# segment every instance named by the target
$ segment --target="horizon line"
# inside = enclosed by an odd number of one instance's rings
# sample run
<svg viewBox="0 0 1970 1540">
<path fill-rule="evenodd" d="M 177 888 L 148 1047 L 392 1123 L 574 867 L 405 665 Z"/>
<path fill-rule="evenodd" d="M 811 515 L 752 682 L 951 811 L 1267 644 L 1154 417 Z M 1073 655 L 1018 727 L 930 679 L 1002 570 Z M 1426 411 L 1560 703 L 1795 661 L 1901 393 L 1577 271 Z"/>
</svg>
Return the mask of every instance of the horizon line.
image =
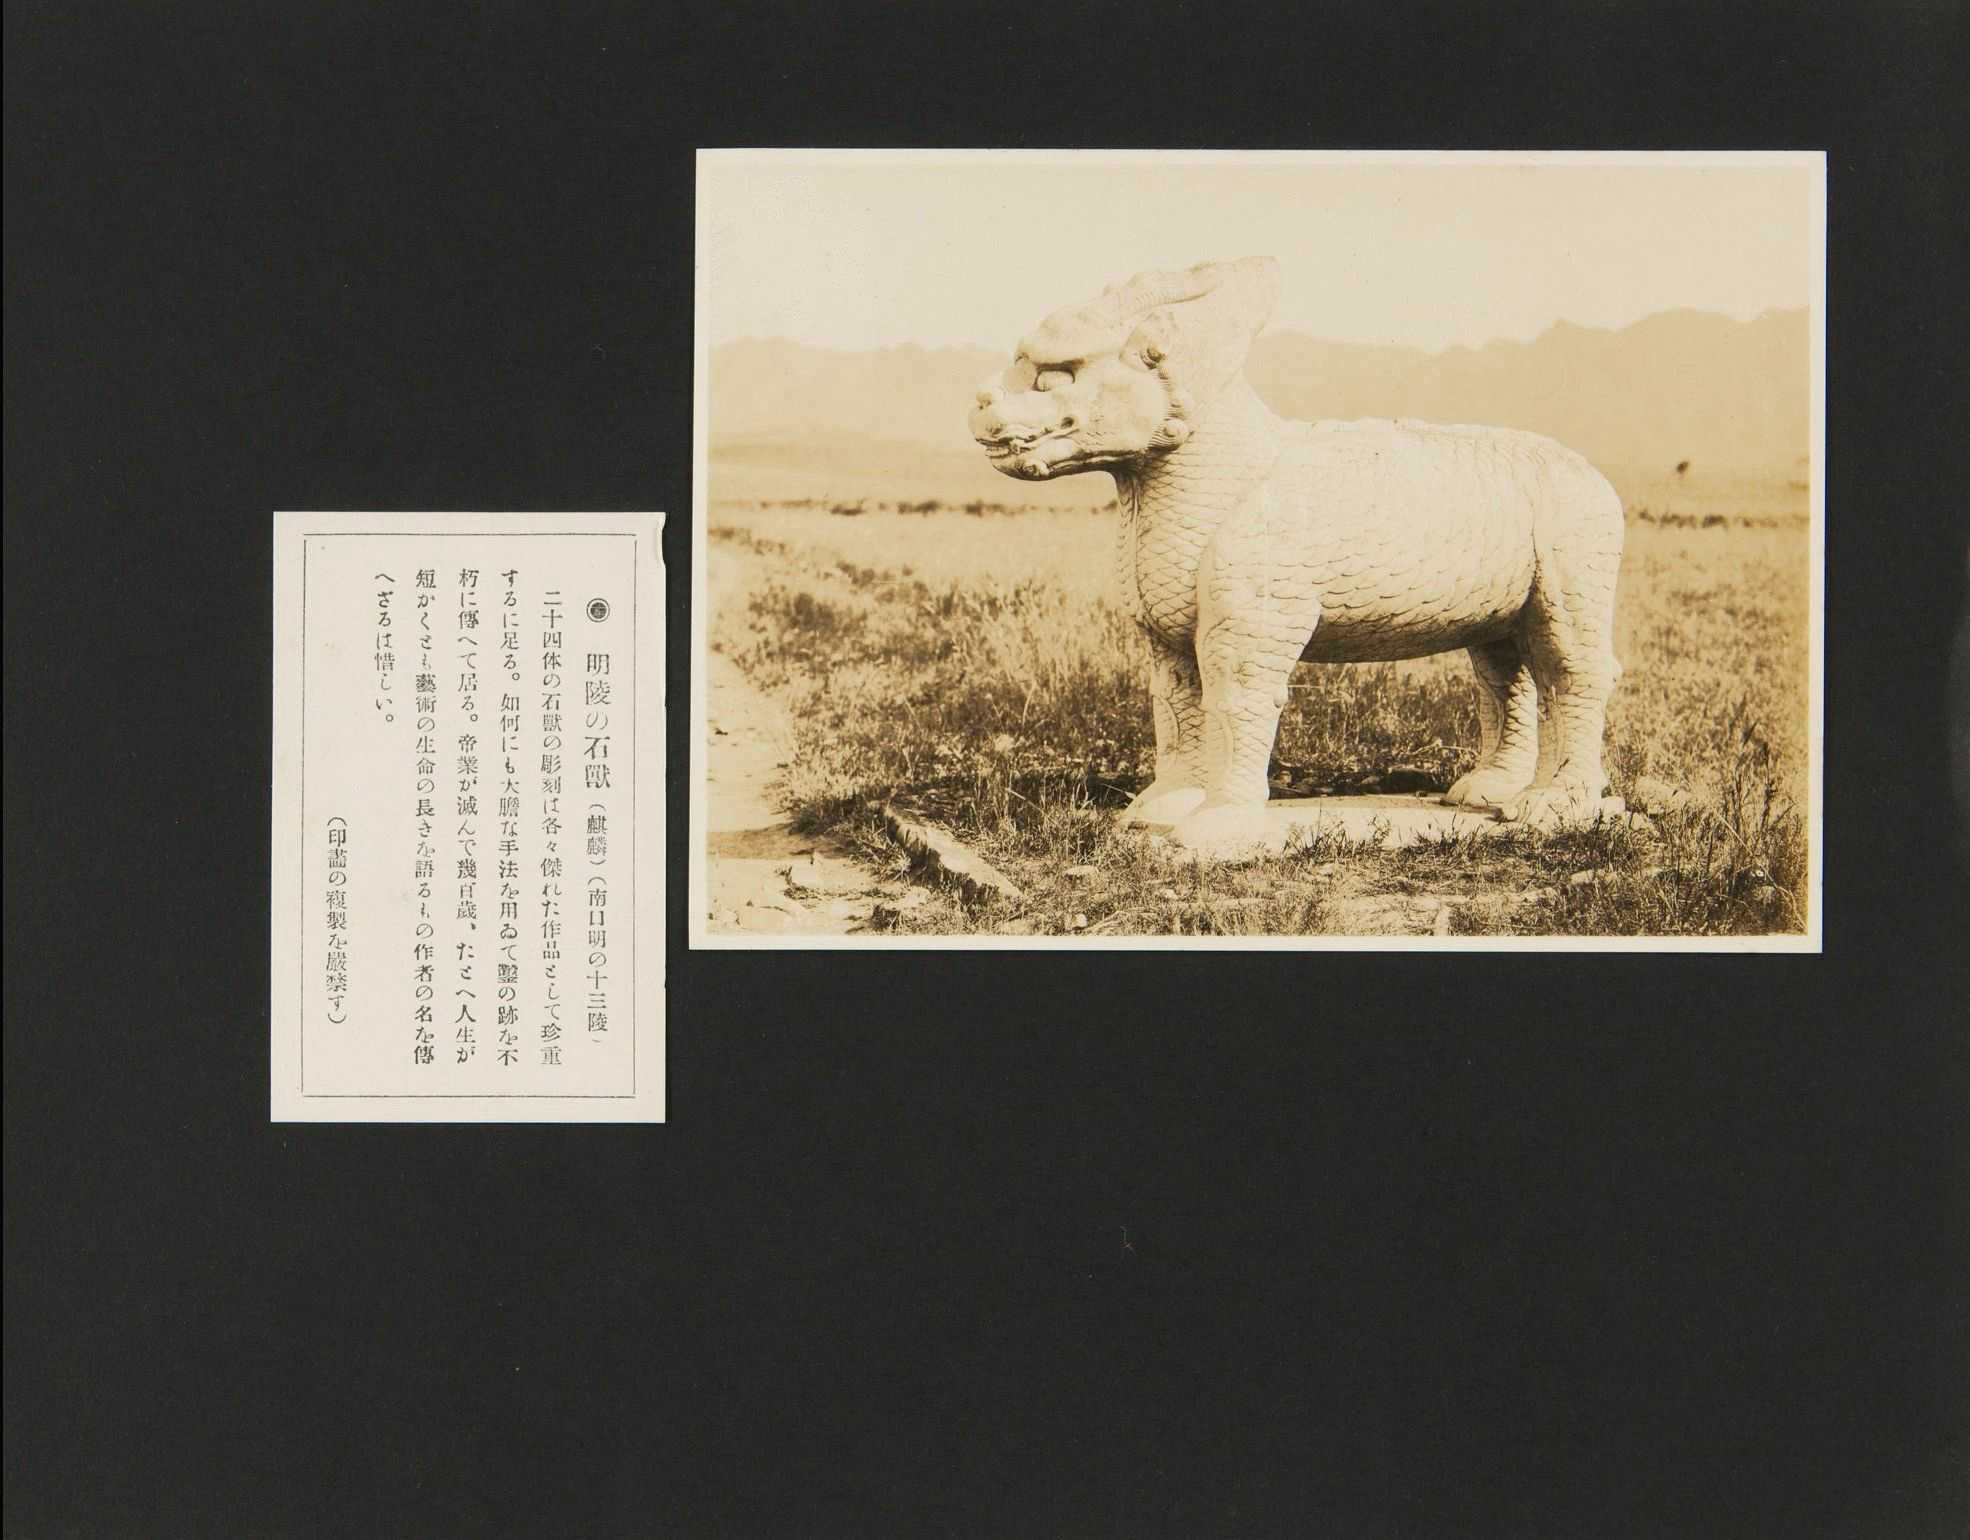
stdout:
<svg viewBox="0 0 1970 1540">
<path fill-rule="evenodd" d="M 1561 328 L 1617 335 L 1668 316 L 1684 314 L 1720 319 L 1737 326 L 1751 326 L 1775 316 L 1801 315 L 1809 319 L 1813 308 L 1811 302 L 1794 305 L 1769 305 L 1744 319 L 1721 310 L 1690 306 L 1668 306 L 1617 326 L 1573 321 L 1570 317 L 1559 316 L 1528 338 L 1495 336 L 1478 343 L 1455 342 L 1434 350 L 1414 343 L 1359 341 L 1319 335 L 1294 327 L 1266 328 L 1255 340 L 1255 344 L 1269 337 L 1293 336 L 1322 345 L 1411 352 L 1428 358 L 1441 358 L 1457 352 L 1479 352 L 1497 345 L 1524 347 L 1534 345 Z M 749 343 L 757 345 L 785 344 L 823 353 L 857 355 L 913 349 L 920 352 L 957 351 L 1002 352 L 1004 345 L 973 341 L 922 342 L 915 339 L 850 347 L 807 341 L 781 333 L 766 335 L 747 333 L 718 342 L 707 342 L 707 354 Z"/>
</svg>

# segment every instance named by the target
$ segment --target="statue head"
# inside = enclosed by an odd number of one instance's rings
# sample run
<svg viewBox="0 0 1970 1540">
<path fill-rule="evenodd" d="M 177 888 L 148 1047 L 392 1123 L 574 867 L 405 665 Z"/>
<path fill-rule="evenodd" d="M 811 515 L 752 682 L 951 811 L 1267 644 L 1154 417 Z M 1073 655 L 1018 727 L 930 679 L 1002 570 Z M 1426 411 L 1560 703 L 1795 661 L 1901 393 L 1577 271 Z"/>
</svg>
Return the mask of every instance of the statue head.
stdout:
<svg viewBox="0 0 1970 1540">
<path fill-rule="evenodd" d="M 1148 272 L 1106 290 L 1092 302 L 1055 312 L 1020 343 L 1009 369 L 981 383 L 970 419 L 972 433 L 996 468 L 1008 475 L 1035 480 L 1096 469 L 1128 471 L 1183 444 L 1213 397 L 1241 375 L 1250 343 L 1268 320 L 1277 291 L 1278 263 L 1268 256 L 1227 263 L 1201 263 L 1187 270 Z"/>
</svg>

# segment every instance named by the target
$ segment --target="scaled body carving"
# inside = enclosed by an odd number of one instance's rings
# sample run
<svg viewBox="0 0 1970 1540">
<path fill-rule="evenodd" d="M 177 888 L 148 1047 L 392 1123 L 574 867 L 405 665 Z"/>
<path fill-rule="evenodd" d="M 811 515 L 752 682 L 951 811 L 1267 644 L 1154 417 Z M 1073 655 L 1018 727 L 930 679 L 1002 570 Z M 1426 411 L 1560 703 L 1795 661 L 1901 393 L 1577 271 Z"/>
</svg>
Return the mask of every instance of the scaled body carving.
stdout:
<svg viewBox="0 0 1970 1540">
<path fill-rule="evenodd" d="M 1151 645 L 1156 774 L 1123 816 L 1128 822 L 1172 826 L 1177 843 L 1211 853 L 1247 848 L 1262 835 L 1269 761 L 1292 667 L 1299 661 L 1373 661 L 1467 648 L 1481 687 L 1482 741 L 1478 766 L 1449 789 L 1445 800 L 1540 823 L 1592 815 L 1608 787 L 1602 764 L 1605 705 L 1617 673 L 1610 630 L 1624 525 L 1618 494 L 1583 458 L 1551 440 L 1516 430 L 1385 421 L 1299 423 L 1282 420 L 1260 401 L 1243 375 L 1248 348 L 1272 311 L 1278 264 L 1257 258 L 1141 275 L 1087 305 L 1057 312 L 1021 343 L 1012 366 L 980 387 L 970 427 L 996 468 L 1032 480 L 1101 468 L 1114 475 L 1122 514 L 1121 571 L 1124 595 Z"/>
</svg>

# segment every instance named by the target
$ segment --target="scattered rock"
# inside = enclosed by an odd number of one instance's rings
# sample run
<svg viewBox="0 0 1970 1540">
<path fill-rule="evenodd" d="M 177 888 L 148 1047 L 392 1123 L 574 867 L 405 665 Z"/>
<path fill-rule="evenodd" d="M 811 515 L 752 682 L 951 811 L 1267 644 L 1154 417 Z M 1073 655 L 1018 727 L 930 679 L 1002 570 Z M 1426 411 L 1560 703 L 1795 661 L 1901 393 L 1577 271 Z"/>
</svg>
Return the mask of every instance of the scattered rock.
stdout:
<svg viewBox="0 0 1970 1540">
<path fill-rule="evenodd" d="M 1080 864 L 1065 869 L 1062 875 L 1071 880 L 1080 881 L 1099 875 L 1099 868 L 1091 864 Z"/>
<path fill-rule="evenodd" d="M 1637 778 L 1630 789 L 1629 804 L 1641 813 L 1658 815 L 1691 810 L 1698 805 L 1690 794 L 1656 778 L 1646 776 Z"/>
<path fill-rule="evenodd" d="M 1368 895 L 1334 902 L 1326 912 L 1330 921 L 1331 933 L 1341 935 L 1389 935 L 1414 934 L 1419 920 L 1415 907 L 1409 901 L 1384 895 Z"/>
<path fill-rule="evenodd" d="M 823 912 L 834 918 L 855 921 L 866 921 L 872 917 L 877 906 L 876 901 L 870 898 L 837 899 L 823 906 Z"/>
<path fill-rule="evenodd" d="M 1182 896 L 1178 891 L 1172 888 L 1166 887 L 1158 890 L 1158 897 L 1166 901 L 1179 901 Z"/>
<path fill-rule="evenodd" d="M 770 933 L 811 929 L 814 922 L 812 914 L 800 906 L 784 899 L 776 903 L 768 900 L 749 900 L 735 915 L 737 927 L 745 931 Z"/>
<path fill-rule="evenodd" d="M 929 901 L 930 893 L 921 887 L 912 887 L 900 894 L 875 901 L 869 917 L 872 924 L 880 925 L 893 925 L 905 915 L 921 908 Z"/>
<path fill-rule="evenodd" d="M 1072 932 L 1088 929 L 1089 921 L 1086 914 L 1077 912 L 1066 917 L 1065 928 Z"/>
<path fill-rule="evenodd" d="M 904 815 L 893 807 L 884 807 L 883 818 L 889 833 L 905 850 L 924 861 L 973 899 L 998 899 L 1014 902 L 1023 901 L 1024 894 L 1017 886 L 947 832 Z"/>
<path fill-rule="evenodd" d="M 1600 875 L 1597 871 L 1591 870 L 1574 872 L 1566 880 L 1568 886 L 1578 888 L 1592 886 L 1598 882 Z"/>
<path fill-rule="evenodd" d="M 786 884 L 789 891 L 795 893 L 821 891 L 826 885 L 822 869 L 812 852 L 791 864 L 786 873 Z"/>
</svg>

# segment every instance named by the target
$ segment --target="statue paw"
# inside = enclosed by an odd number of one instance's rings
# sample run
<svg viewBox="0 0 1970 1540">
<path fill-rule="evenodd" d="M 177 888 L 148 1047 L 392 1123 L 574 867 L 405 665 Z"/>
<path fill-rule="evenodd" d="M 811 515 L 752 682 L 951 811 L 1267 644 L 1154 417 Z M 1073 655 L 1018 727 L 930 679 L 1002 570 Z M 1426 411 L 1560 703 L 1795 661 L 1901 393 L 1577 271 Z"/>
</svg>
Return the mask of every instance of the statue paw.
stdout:
<svg viewBox="0 0 1970 1540">
<path fill-rule="evenodd" d="M 1177 824 L 1169 836 L 1174 844 L 1199 856 L 1228 859 L 1252 855 L 1264 846 L 1266 833 L 1264 805 L 1220 804 L 1200 807 Z"/>
<path fill-rule="evenodd" d="M 1500 808 L 1526 789 L 1526 776 L 1513 772 L 1479 768 L 1461 777 L 1443 794 L 1442 801 L 1445 805 L 1481 808 Z"/>
<path fill-rule="evenodd" d="M 1602 790 L 1588 783 L 1556 783 L 1532 787 L 1505 800 L 1500 807 L 1499 817 L 1502 821 L 1520 823 L 1540 829 L 1551 829 L 1590 823 L 1605 813 L 1622 811 L 1621 799 L 1606 797 Z"/>
<path fill-rule="evenodd" d="M 1201 805 L 1206 795 L 1201 787 L 1173 786 L 1163 782 L 1154 782 L 1136 797 L 1120 816 L 1119 822 L 1124 826 L 1144 825 L 1166 827 L 1178 824 Z"/>
</svg>

